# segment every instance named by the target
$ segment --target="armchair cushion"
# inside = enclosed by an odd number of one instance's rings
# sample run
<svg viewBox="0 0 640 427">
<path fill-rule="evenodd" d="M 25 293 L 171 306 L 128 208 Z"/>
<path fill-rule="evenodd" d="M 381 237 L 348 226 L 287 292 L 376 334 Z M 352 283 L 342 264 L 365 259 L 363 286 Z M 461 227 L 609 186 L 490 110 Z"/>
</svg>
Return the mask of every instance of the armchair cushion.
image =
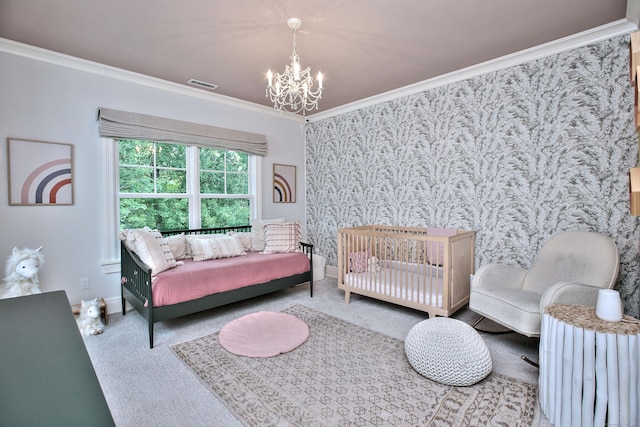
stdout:
<svg viewBox="0 0 640 427">
<path fill-rule="evenodd" d="M 508 325 L 509 328 L 519 333 L 529 336 L 538 336 L 540 333 L 541 317 L 541 313 L 539 309 L 540 301 L 540 296 L 536 293 L 514 289 L 496 287 L 480 287 L 472 289 L 473 298 L 470 299 L 470 309 L 483 316 L 503 325 Z"/>
<path fill-rule="evenodd" d="M 617 248 L 611 238 L 599 233 L 576 231 L 567 231 L 552 236 L 539 251 L 525 279 L 523 289 L 536 292 L 542 294 L 547 288 L 555 283 L 566 281 L 579 283 L 608 288 L 613 286 L 617 277 L 619 261 Z"/>
<path fill-rule="evenodd" d="M 471 288 L 487 287 L 491 288 L 496 286 L 502 288 L 522 289 L 523 282 L 527 274 L 527 270 L 518 266 L 504 264 L 493 263 L 482 266 L 475 274 L 472 280 Z"/>
<path fill-rule="evenodd" d="M 593 286 L 580 283 L 566 282 L 560 282 L 553 285 L 547 289 L 540 300 L 540 312 L 543 313 L 546 306 L 557 303 L 562 304 L 576 304 L 595 307 L 597 302 L 598 293 L 601 287 Z"/>
</svg>

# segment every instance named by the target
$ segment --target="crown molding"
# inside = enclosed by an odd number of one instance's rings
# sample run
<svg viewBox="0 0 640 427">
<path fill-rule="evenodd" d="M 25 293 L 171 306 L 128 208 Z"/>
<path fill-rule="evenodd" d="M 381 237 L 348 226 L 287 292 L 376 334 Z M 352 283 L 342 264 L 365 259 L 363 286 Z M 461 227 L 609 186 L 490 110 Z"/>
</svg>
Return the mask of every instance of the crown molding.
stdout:
<svg viewBox="0 0 640 427">
<path fill-rule="evenodd" d="M 639 27 L 625 18 L 599 27 L 511 54 L 445 74 L 410 85 L 328 110 L 307 116 L 309 123 L 343 114 L 403 97 L 450 84 L 532 61 L 591 44 L 635 31 Z"/>
<path fill-rule="evenodd" d="M 295 121 L 301 123 L 305 123 L 305 118 L 285 111 L 281 112 L 272 108 L 223 95 L 204 91 L 161 79 L 86 60 L 33 46 L 4 38 L 0 38 L 0 52 L 15 56 L 63 67 L 103 77 L 107 77 L 126 82 L 203 100 L 264 114 Z"/>
</svg>

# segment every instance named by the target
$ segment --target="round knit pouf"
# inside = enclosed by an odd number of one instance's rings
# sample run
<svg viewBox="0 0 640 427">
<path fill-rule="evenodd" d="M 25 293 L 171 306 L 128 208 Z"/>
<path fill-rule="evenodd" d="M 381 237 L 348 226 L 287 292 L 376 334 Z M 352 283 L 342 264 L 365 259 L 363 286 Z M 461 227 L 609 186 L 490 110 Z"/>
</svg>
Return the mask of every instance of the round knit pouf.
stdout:
<svg viewBox="0 0 640 427">
<path fill-rule="evenodd" d="M 423 321 L 415 325 L 409 332 L 405 340 L 405 353 L 412 367 L 420 374 L 436 382 L 454 386 L 468 386 L 476 383 L 485 378 L 492 371 L 492 362 L 488 348 L 478 333 L 470 325 L 455 319 L 441 317 Z"/>
</svg>

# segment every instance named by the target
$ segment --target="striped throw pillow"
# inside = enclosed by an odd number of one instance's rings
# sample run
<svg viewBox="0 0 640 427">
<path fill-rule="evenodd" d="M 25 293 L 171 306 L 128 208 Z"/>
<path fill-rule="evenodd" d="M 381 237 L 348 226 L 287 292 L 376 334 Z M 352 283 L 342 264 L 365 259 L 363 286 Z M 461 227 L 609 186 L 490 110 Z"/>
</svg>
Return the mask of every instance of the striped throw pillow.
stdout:
<svg viewBox="0 0 640 427">
<path fill-rule="evenodd" d="M 276 224 L 268 224 L 264 227 L 265 243 L 265 249 L 261 253 L 271 253 L 294 252 L 299 251 L 299 246 L 301 231 L 300 223 L 296 221 L 296 222 Z"/>
</svg>

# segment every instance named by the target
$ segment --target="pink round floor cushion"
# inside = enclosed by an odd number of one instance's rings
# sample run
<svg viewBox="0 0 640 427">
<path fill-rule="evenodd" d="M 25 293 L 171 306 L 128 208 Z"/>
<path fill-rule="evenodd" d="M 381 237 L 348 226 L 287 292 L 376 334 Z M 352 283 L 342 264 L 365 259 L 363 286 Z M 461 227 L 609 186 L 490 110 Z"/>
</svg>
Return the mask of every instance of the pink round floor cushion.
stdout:
<svg viewBox="0 0 640 427">
<path fill-rule="evenodd" d="M 270 357 L 291 351 L 305 342 L 309 335 L 309 326 L 303 321 L 287 313 L 261 311 L 241 317 L 230 322 L 223 327 L 219 334 L 219 342 L 226 350 L 236 355 L 252 357 Z"/>
</svg>

